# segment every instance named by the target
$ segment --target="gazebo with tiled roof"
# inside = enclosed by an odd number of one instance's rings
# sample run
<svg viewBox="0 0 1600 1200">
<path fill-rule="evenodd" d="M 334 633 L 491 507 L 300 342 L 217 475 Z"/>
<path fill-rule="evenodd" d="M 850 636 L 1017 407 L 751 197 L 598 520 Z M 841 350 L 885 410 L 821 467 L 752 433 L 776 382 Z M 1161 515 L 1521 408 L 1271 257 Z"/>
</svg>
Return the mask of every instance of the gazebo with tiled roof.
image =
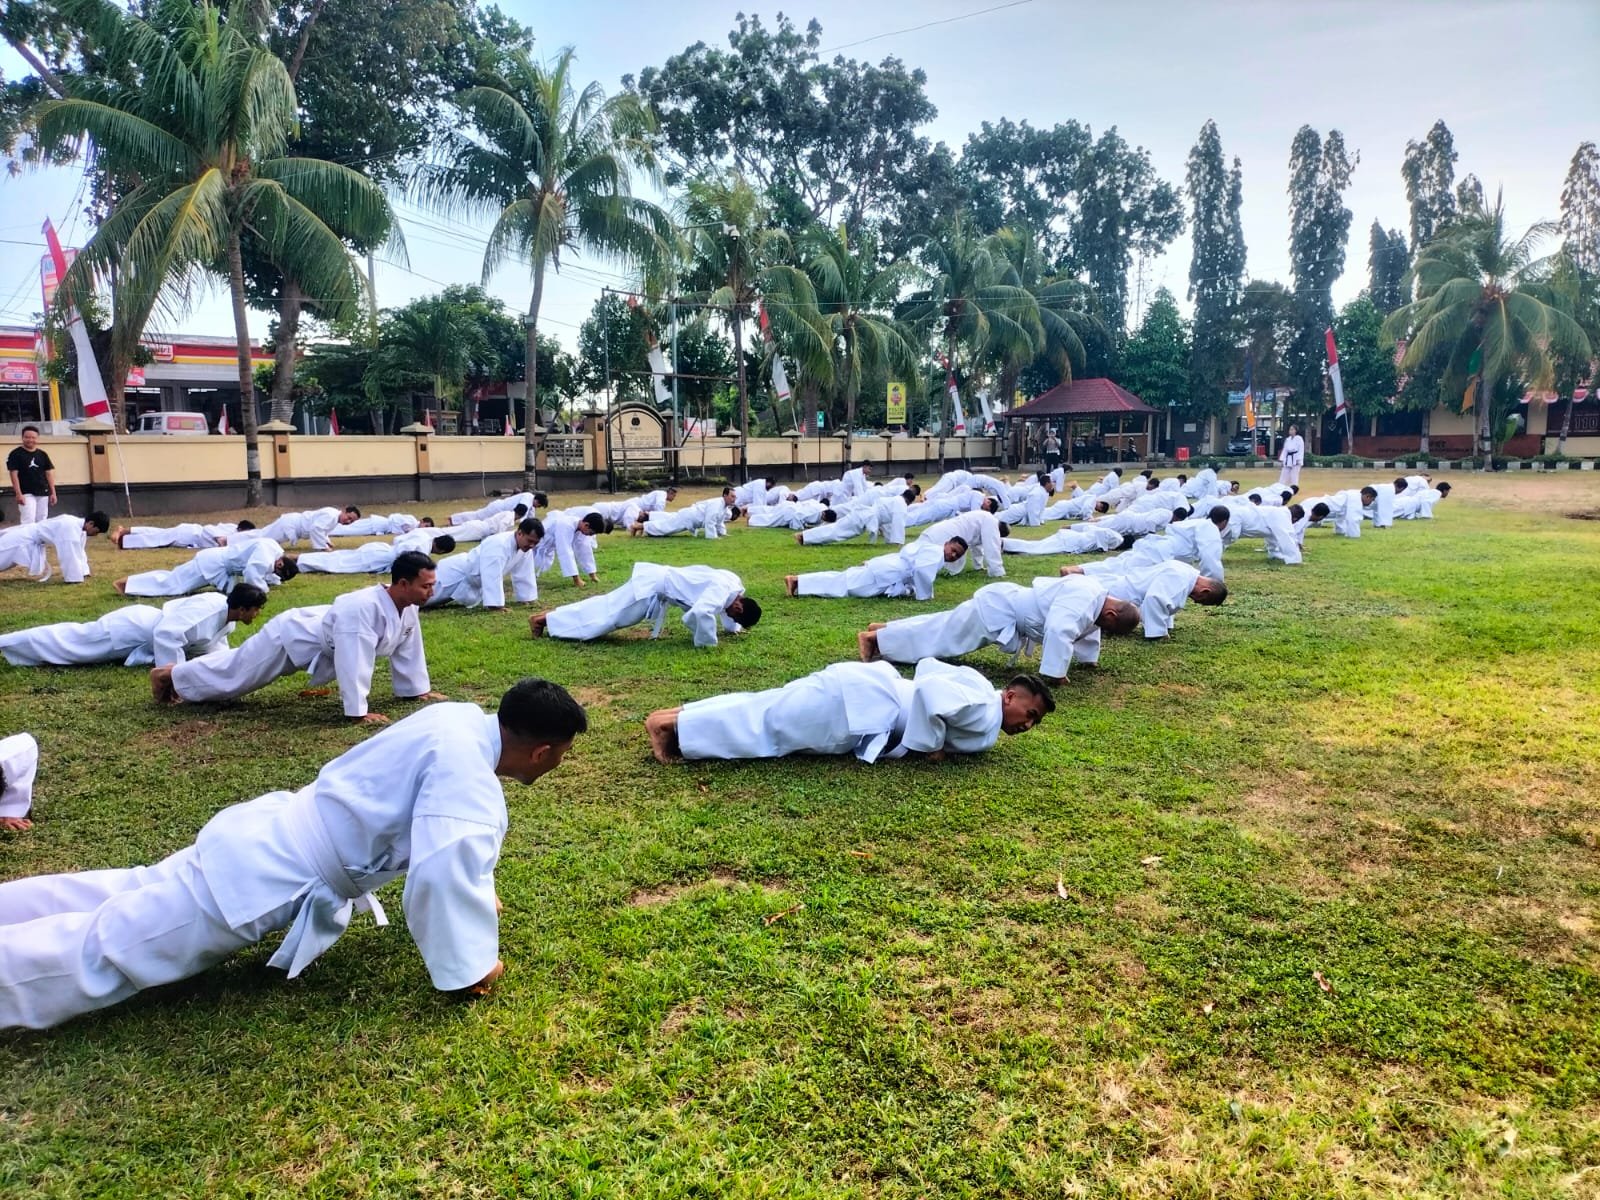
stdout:
<svg viewBox="0 0 1600 1200">
<path fill-rule="evenodd" d="M 1150 456 L 1154 443 L 1154 424 L 1158 411 L 1107 377 L 1078 379 L 1060 385 L 1003 414 L 1008 421 L 1039 422 L 1065 432 L 1063 448 L 1068 462 L 1137 460 Z"/>
</svg>

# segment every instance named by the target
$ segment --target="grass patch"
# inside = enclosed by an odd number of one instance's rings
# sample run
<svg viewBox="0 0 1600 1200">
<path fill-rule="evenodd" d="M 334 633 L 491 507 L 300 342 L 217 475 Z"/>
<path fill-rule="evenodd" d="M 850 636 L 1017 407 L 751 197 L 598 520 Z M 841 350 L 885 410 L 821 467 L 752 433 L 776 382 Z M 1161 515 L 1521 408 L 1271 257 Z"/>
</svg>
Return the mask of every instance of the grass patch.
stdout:
<svg viewBox="0 0 1600 1200">
<path fill-rule="evenodd" d="M 436 994 L 400 925 L 381 932 L 364 919 L 299 981 L 266 969 L 270 946 L 47 1035 L 0 1036 L 0 1195 L 342 1196 L 1567 1196 L 1600 1188 L 1600 979 L 1596 979 L 1600 673 L 1592 600 L 1600 530 L 1560 518 L 1600 502 L 1591 474 L 1460 480 L 1437 518 L 1345 541 L 1313 532 L 1304 569 L 1274 568 L 1249 542 L 1228 552 L 1229 604 L 1185 612 L 1170 643 L 1114 642 L 1098 670 L 1075 672 L 1045 726 L 974 761 L 866 766 L 820 760 L 659 768 L 649 757 L 640 720 L 650 709 L 726 690 L 768 687 L 853 654 L 856 630 L 917 604 L 785 599 L 783 573 L 859 562 L 864 545 L 800 550 L 785 532 L 738 529 L 728 541 L 604 539 L 601 578 L 615 586 L 636 557 L 737 569 L 768 614 L 753 634 L 696 652 L 683 631 L 576 646 L 527 638 L 523 613 L 430 612 L 423 621 L 436 688 L 487 703 L 520 674 L 539 673 L 569 684 L 590 708 L 592 729 L 560 771 L 532 788 L 507 786 L 513 822 L 498 875 L 507 976 L 492 1000 L 464 1006 Z M 0 838 L 5 876 L 146 862 L 181 846 L 223 804 L 308 781 L 322 762 L 364 735 L 288 679 L 237 705 L 158 711 L 140 671 L 0 669 L 9 729 L 35 731 L 44 752 L 34 832 Z M 117 604 L 109 580 L 182 555 L 114 552 L 101 541 L 81 589 L 0 576 L 0 628 L 98 615 Z M 353 582 L 302 577 L 274 596 L 273 606 L 323 602 Z M 943 606 L 986 582 L 970 574 L 938 585 Z M 405 714 L 380 667 L 374 707 Z M 1053 560 L 1009 562 L 1013 580 L 1055 570 Z M 987 650 L 970 661 L 1000 680 L 1006 659 Z M 569 582 L 548 579 L 547 603 L 575 597 Z"/>
</svg>

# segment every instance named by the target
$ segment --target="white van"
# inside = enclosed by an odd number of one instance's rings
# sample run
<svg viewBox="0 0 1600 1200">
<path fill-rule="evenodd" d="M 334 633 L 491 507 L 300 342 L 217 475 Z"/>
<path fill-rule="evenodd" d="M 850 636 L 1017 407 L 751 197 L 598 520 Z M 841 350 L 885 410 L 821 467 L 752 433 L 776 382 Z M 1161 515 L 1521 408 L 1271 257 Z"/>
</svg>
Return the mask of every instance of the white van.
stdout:
<svg viewBox="0 0 1600 1200">
<path fill-rule="evenodd" d="M 141 416 L 137 433 L 146 434 L 191 436 L 195 435 L 204 436 L 210 433 L 210 425 L 204 413 L 196 412 L 147 412 Z"/>
</svg>

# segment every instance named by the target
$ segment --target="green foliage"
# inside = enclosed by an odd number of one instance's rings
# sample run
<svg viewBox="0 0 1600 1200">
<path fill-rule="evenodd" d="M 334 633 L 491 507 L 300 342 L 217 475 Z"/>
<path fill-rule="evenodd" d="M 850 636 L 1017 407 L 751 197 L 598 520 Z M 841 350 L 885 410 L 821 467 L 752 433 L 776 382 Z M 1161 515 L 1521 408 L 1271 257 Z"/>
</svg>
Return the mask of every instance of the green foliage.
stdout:
<svg viewBox="0 0 1600 1200">
<path fill-rule="evenodd" d="M 1571 161 L 1560 198 L 1559 233 L 1563 240 L 1563 250 L 1577 271 L 1592 277 L 1600 275 L 1600 152 L 1593 141 L 1585 141 L 1579 145 Z"/>
<path fill-rule="evenodd" d="M 1398 385 L 1393 341 L 1382 336 L 1384 316 L 1368 297 L 1362 296 L 1352 301 L 1341 310 L 1333 324 L 1339 354 L 1340 372 L 1347 402 L 1358 414 L 1369 414 L 1390 411 Z"/>
<path fill-rule="evenodd" d="M 1188 158 L 1187 182 L 1192 208 L 1191 224 L 1193 251 L 1189 275 L 1189 297 L 1194 301 L 1193 334 L 1187 407 L 1200 414 L 1220 415 L 1224 412 L 1241 330 L 1240 309 L 1243 298 L 1246 251 L 1241 224 L 1242 176 L 1239 158 L 1235 157 L 1230 170 L 1225 167 L 1220 135 L 1214 121 L 1207 120 Z"/>
<path fill-rule="evenodd" d="M 1185 408 L 1190 402 L 1190 367 L 1192 354 L 1188 326 L 1180 316 L 1175 299 L 1166 288 L 1158 290 L 1138 330 L 1128 341 L 1122 351 L 1118 382 L 1146 403 L 1159 408 Z"/>
<path fill-rule="evenodd" d="M 1379 222 L 1374 221 L 1370 231 L 1369 275 L 1368 294 L 1379 312 L 1386 316 L 1409 301 L 1408 273 L 1410 269 L 1410 253 L 1403 234 L 1398 230 L 1385 230 Z"/>
<path fill-rule="evenodd" d="M 643 306 L 629 305 L 623 297 L 614 293 L 607 293 L 598 298 L 579 330 L 576 382 L 583 390 L 598 395 L 610 394 L 617 401 L 654 401 L 647 352 L 658 334 L 650 314 Z"/>
<path fill-rule="evenodd" d="M 1401 171 L 1410 208 L 1410 234 L 1413 251 L 1419 251 L 1431 240 L 1438 229 L 1455 219 L 1458 210 L 1456 197 L 1453 191 L 1455 164 L 1459 156 L 1453 145 L 1453 137 L 1442 119 L 1435 122 L 1422 142 L 1408 141 Z"/>
<path fill-rule="evenodd" d="M 1325 332 L 1334 319 L 1331 288 L 1343 271 L 1352 214 L 1342 201 L 1354 168 L 1339 130 L 1331 130 L 1325 140 L 1309 126 L 1303 126 L 1294 138 L 1290 159 L 1290 252 L 1296 327 L 1284 357 L 1286 372 L 1300 407 L 1307 412 L 1319 412 L 1325 355 Z"/>
</svg>

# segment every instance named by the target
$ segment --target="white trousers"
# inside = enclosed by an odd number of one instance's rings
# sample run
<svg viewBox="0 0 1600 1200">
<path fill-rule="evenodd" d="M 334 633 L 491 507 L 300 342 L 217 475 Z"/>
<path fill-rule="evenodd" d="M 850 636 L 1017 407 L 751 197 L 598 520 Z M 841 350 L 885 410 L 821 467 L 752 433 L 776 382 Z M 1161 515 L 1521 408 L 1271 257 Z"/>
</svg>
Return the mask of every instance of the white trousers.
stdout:
<svg viewBox="0 0 1600 1200">
<path fill-rule="evenodd" d="M 835 598 L 869 598 L 887 595 L 894 585 L 880 577 L 878 573 L 866 564 L 839 571 L 814 572 L 798 575 L 797 595 Z"/>
<path fill-rule="evenodd" d="M 25 525 L 46 520 L 48 516 L 49 496 L 21 495 L 17 497 L 19 514 L 18 525 Z"/>
<path fill-rule="evenodd" d="M 1294 487 L 1298 486 L 1301 467 L 1299 463 L 1292 465 L 1284 464 L 1281 469 L 1279 483 L 1285 486 Z"/>
<path fill-rule="evenodd" d="M 641 623 L 649 617 L 655 604 L 654 597 L 636 599 L 620 588 L 607 593 L 565 605 L 551 611 L 548 616 L 546 631 L 553 638 L 573 640 L 590 640 Z"/>
<path fill-rule="evenodd" d="M 207 580 L 202 570 L 192 560 L 169 570 L 157 570 L 136 574 L 129 577 L 126 584 L 125 595 L 146 597 L 163 596 L 183 596 L 207 586 Z"/>
<path fill-rule="evenodd" d="M 944 658 L 959 657 L 997 641 L 983 620 L 977 603 L 969 600 L 949 610 L 893 620 L 877 631 L 878 649 L 882 657 L 893 662 L 914 663 L 925 657 Z"/>
<path fill-rule="evenodd" d="M 233 649 L 217 651 L 173 666 L 172 684 L 184 702 L 215 702 L 236 699 L 268 685 L 278 679 L 306 668 L 295 662 L 286 649 L 276 638 L 258 635 L 249 638 Z"/>
<path fill-rule="evenodd" d="M 226 923 L 205 880 L 197 849 L 192 845 L 151 866 L 33 877 L 0 884 L 0 1028 L 48 1028 L 84 1013 L 116 1004 L 141 990 L 190 977 L 291 922 L 296 902 L 292 902 L 237 930 Z"/>
</svg>

